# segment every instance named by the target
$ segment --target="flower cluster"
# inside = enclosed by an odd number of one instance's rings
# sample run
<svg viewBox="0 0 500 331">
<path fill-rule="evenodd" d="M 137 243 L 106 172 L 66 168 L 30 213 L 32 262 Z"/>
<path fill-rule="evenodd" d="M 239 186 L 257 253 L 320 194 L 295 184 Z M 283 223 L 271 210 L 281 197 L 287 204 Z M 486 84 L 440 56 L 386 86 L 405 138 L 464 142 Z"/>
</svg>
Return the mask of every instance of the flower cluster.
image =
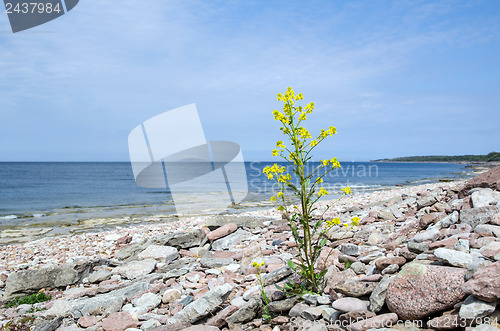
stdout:
<svg viewBox="0 0 500 331">
<path fill-rule="evenodd" d="M 332 169 L 339 168 L 341 167 L 340 162 L 336 159 L 338 158 L 333 158 L 330 160 L 326 159 L 324 160 L 320 160 L 320 164 L 321 162 L 325 167 L 329 165 L 333 166 L 332 167 Z"/>
<path fill-rule="evenodd" d="M 275 163 L 272 167 L 266 166 L 263 170 L 264 173 L 268 175 L 268 179 L 274 179 L 274 175 L 278 175 L 279 177 L 277 178 L 282 178 L 287 177 L 288 179 L 289 174 L 287 175 L 283 175 L 283 174 L 286 170 L 286 168 L 284 166 L 280 167 Z"/>
<path fill-rule="evenodd" d="M 358 226 L 359 224 L 359 217 L 355 217 L 351 218 L 351 223 L 342 223 L 340 219 L 341 218 L 334 218 L 331 220 L 327 220 L 326 223 L 327 228 L 330 228 L 334 226 L 335 225 L 341 225 L 345 227 L 354 226 Z"/>
<path fill-rule="evenodd" d="M 258 267 L 264 266 L 265 264 L 264 262 L 260 263 L 256 262 L 254 262 L 253 261 L 252 266 L 257 268 Z"/>
</svg>

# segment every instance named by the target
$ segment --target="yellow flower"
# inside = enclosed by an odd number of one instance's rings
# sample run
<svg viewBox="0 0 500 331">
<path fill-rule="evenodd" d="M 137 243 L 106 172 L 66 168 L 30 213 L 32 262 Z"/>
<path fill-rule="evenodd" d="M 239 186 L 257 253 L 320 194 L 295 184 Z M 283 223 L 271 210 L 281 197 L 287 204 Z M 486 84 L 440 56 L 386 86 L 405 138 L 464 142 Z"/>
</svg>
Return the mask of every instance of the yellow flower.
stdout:
<svg viewBox="0 0 500 331">
<path fill-rule="evenodd" d="M 279 155 L 279 151 L 277 149 L 273 149 L 272 154 L 274 156 L 275 156 Z"/>
<path fill-rule="evenodd" d="M 340 223 L 340 218 L 333 218 L 332 220 L 333 224 L 339 225 L 341 222 Z"/>
<path fill-rule="evenodd" d="M 253 262 L 252 265 L 253 267 L 257 267 L 258 265 L 258 263 L 257 262 Z"/>
<path fill-rule="evenodd" d="M 359 224 L 359 219 L 360 221 L 359 217 L 353 217 L 351 220 L 351 224 L 355 226 L 358 226 Z"/>
<path fill-rule="evenodd" d="M 321 187 L 318 193 L 318 196 L 321 197 L 326 195 L 330 193 L 328 192 L 322 187 Z"/>
<path fill-rule="evenodd" d="M 349 186 L 343 189 L 339 189 L 342 191 L 346 194 L 351 194 L 352 192 L 350 187 Z"/>
<path fill-rule="evenodd" d="M 329 160 L 326 159 L 322 161 L 323 165 L 323 166 L 327 166 L 329 164 Z"/>
<path fill-rule="evenodd" d="M 310 144 L 312 147 L 316 146 L 318 144 L 317 140 L 312 140 Z"/>
<path fill-rule="evenodd" d="M 273 179 L 273 175 L 272 174 L 268 174 L 268 179 Z"/>
<path fill-rule="evenodd" d="M 311 138 L 311 136 L 310 132 L 306 129 L 302 127 L 298 128 L 298 133 L 300 137 L 304 139 Z"/>
<path fill-rule="evenodd" d="M 284 209 L 284 207 L 282 206 L 278 206 L 277 209 L 279 211 L 283 211 Z"/>
<path fill-rule="evenodd" d="M 269 173 L 271 169 L 269 166 L 267 166 L 263 169 L 263 173 L 269 174 Z"/>
<path fill-rule="evenodd" d="M 343 224 L 344 227 L 348 227 L 349 225 L 346 223 Z"/>
<path fill-rule="evenodd" d="M 275 202 L 276 201 L 276 197 L 275 196 L 271 196 L 270 200 L 271 202 Z"/>
<path fill-rule="evenodd" d="M 277 149 L 278 148 L 282 148 L 283 149 L 287 147 L 283 144 L 283 143 L 282 141 L 278 141 L 276 144 Z"/>
<path fill-rule="evenodd" d="M 306 114 L 307 113 L 303 113 L 299 116 L 299 120 L 304 121 L 307 119 Z"/>
<path fill-rule="evenodd" d="M 340 168 L 340 164 L 337 159 L 338 158 L 332 158 L 330 161 L 332 165 L 332 168 Z"/>
<path fill-rule="evenodd" d="M 277 197 L 282 197 L 283 196 L 283 192 L 278 192 Z"/>
<path fill-rule="evenodd" d="M 322 183 L 323 181 L 323 179 L 321 178 L 317 178 L 316 182 L 318 183 Z"/>
</svg>

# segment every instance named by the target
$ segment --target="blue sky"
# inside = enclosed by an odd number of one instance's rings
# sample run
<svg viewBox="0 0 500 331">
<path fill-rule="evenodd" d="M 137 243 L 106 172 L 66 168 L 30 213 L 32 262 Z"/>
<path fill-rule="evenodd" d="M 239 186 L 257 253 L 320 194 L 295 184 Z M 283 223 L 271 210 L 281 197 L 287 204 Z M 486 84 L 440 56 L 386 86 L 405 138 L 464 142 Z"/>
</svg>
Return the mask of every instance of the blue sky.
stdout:
<svg viewBox="0 0 500 331">
<path fill-rule="evenodd" d="M 282 136 L 270 112 L 280 106 L 275 95 L 290 86 L 316 104 L 316 110 L 307 122 L 312 132 L 329 125 L 337 126 L 339 134 L 318 149 L 317 158 L 336 156 L 345 161 L 361 161 L 385 157 L 439 154 L 480 154 L 500 150 L 500 2 L 496 1 L 197 1 L 108 1 L 82 0 L 72 11 L 49 23 L 12 35 L 6 14 L 0 15 L 0 161 L 128 161 L 127 136 L 133 128 L 148 118 L 173 108 L 196 102 L 207 140 L 230 140 L 241 144 L 245 160 L 271 160 L 270 151 Z"/>
</svg>

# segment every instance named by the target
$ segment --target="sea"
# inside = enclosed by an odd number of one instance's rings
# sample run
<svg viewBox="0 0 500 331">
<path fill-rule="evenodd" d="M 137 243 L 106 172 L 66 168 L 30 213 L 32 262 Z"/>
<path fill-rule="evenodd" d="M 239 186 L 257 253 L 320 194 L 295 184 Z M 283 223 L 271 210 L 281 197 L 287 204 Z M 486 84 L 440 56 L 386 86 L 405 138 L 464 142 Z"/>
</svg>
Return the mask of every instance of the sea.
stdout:
<svg viewBox="0 0 500 331">
<path fill-rule="evenodd" d="M 240 165 L 244 170 L 235 186 L 230 174 L 225 173 L 221 183 L 215 176 L 205 176 L 192 180 L 196 185 L 186 186 L 184 194 L 169 188 L 167 177 L 165 188 L 147 188 L 137 185 L 130 162 L 0 162 L 0 244 L 22 241 L 26 234 L 52 236 L 113 228 L 117 226 L 145 222 L 164 222 L 171 218 L 186 216 L 199 216 L 222 213 L 228 214 L 256 208 L 271 207 L 270 196 L 276 193 L 277 185 L 262 172 L 264 167 L 273 166 L 274 162 L 246 162 Z M 344 186 L 350 186 L 354 193 L 392 188 L 396 186 L 421 184 L 460 179 L 470 176 L 471 172 L 464 164 L 442 163 L 393 163 L 371 162 L 341 162 L 342 167 L 326 174 L 321 185 L 335 196 Z M 314 171 L 319 163 L 309 162 L 305 170 Z M 235 190 L 239 190 L 238 199 L 231 195 L 231 186 Z M 278 163 L 279 167 L 284 166 L 291 170 L 289 163 Z M 40 229 L 30 232 L 25 229 Z"/>
</svg>

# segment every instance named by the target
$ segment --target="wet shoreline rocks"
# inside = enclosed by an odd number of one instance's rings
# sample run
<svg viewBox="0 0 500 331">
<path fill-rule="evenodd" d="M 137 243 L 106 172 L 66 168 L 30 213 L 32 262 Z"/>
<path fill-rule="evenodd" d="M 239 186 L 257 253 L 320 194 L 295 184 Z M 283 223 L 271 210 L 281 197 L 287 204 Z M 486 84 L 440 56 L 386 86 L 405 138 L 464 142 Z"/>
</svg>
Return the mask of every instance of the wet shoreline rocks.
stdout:
<svg viewBox="0 0 500 331">
<path fill-rule="evenodd" d="M 497 303 L 500 299 L 500 200 L 496 187 L 469 187 L 463 181 L 416 186 L 351 196 L 335 205 L 327 217 L 360 218 L 360 225 L 348 229 L 332 228 L 328 234 L 330 239 L 325 248 L 333 251 L 329 258 L 321 261 L 327 269 L 327 283 L 323 293 L 289 297 L 280 290 L 288 280 L 298 280 L 286 262 L 298 258 L 290 229 L 276 210 L 264 210 L 199 219 L 181 220 L 178 224 L 121 229 L 105 234 L 89 234 L 69 240 L 50 240 L 3 248 L 4 259 L 0 274 L 2 301 L 40 291 L 51 295 L 51 301 L 0 309 L 0 325 L 25 316 L 33 316 L 36 330 L 193 330 L 416 330 L 465 328 L 469 330 L 493 330 L 500 314 Z M 270 321 L 260 318 L 265 309 L 261 289 L 270 297 Z M 266 263 L 261 269 L 264 288 L 260 288 L 256 268 L 251 266 L 253 260 Z M 327 202 L 319 202 L 317 218 Z M 405 322 L 413 322 L 413 328 L 403 328 Z M 93 254 L 80 254 L 91 247 Z M 483 177 L 494 180 L 491 174 Z"/>
</svg>

